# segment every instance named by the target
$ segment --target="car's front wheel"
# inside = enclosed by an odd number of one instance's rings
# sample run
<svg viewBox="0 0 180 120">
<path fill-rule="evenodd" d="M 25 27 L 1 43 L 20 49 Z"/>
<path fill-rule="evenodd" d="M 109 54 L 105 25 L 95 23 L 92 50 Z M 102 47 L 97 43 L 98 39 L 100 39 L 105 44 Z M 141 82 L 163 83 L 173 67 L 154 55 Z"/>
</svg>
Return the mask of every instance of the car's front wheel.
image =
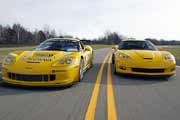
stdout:
<svg viewBox="0 0 180 120">
<path fill-rule="evenodd" d="M 114 74 L 119 74 L 117 72 L 115 62 L 114 65 Z"/>
<path fill-rule="evenodd" d="M 93 67 L 93 59 L 94 55 L 92 51 L 91 63 L 90 61 L 90 67 Z"/>
<path fill-rule="evenodd" d="M 112 64 L 116 63 L 115 62 L 115 56 L 116 55 L 112 54 Z"/>
<path fill-rule="evenodd" d="M 83 70 L 84 66 L 83 68 L 83 62 L 81 58 L 79 68 L 79 82 L 83 80 L 84 74 L 84 68 Z"/>
</svg>

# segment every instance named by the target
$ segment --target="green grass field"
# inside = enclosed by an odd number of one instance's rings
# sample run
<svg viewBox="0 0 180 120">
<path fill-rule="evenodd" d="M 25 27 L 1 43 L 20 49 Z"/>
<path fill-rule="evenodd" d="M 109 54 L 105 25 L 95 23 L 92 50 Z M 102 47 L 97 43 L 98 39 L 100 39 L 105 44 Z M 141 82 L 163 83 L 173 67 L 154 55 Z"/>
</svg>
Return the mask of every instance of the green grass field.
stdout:
<svg viewBox="0 0 180 120">
<path fill-rule="evenodd" d="M 34 46 L 29 46 L 31 47 L 28 46 L 26 47 L 10 47 L 4 48 L 0 48 L 0 63 L 1 63 L 4 57 L 9 53 L 13 51 L 22 50 L 32 50 L 32 49 L 36 47 Z"/>
<path fill-rule="evenodd" d="M 180 46 L 176 46 L 172 47 L 163 47 L 163 49 L 170 52 L 175 56 L 177 60 L 180 60 Z"/>
<path fill-rule="evenodd" d="M 4 57 L 9 53 L 13 51 L 22 50 L 32 50 L 37 46 L 23 46 L 25 47 L 20 46 L 16 47 L 13 45 L 8 45 L 6 46 L 0 46 L 0 63 L 1 63 Z M 91 45 L 93 48 L 94 49 L 104 48 L 111 47 L 110 45 Z"/>
</svg>

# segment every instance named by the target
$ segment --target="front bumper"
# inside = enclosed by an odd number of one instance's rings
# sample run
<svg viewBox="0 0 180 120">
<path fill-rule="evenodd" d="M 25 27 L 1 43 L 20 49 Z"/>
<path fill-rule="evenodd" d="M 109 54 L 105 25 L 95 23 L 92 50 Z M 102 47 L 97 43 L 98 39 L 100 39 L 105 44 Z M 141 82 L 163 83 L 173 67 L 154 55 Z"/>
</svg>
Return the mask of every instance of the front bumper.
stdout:
<svg viewBox="0 0 180 120">
<path fill-rule="evenodd" d="M 152 76 L 150 75 L 157 76 L 167 76 L 172 75 L 176 73 L 175 69 L 176 67 L 176 65 L 172 63 L 171 64 L 163 65 L 165 64 L 160 65 L 162 64 L 152 64 L 154 65 L 146 64 L 130 64 L 126 62 L 117 62 L 116 60 L 115 66 L 116 72 L 119 73 L 130 74 L 141 75 L 145 75 Z"/>
<path fill-rule="evenodd" d="M 64 86 L 69 85 L 76 81 L 78 81 L 78 77 L 79 67 L 77 66 L 72 66 L 74 67 L 62 68 L 57 68 L 49 70 L 44 71 L 41 73 L 36 73 L 32 71 L 31 72 L 15 71 L 10 70 L 6 68 L 2 68 L 2 78 L 3 82 L 16 85 L 29 86 Z M 32 77 L 34 76 L 41 76 L 47 75 L 49 79 L 43 79 L 43 80 Z M 22 75 L 18 77 L 16 76 L 12 77 L 12 74 L 10 77 L 10 73 L 17 75 Z M 52 79 L 50 79 L 49 76 L 51 75 L 56 76 Z M 24 77 L 24 81 L 22 77 L 22 76 L 29 76 L 29 78 L 25 77 Z"/>
<path fill-rule="evenodd" d="M 40 86 L 38 87 L 43 86 L 48 86 L 46 87 L 50 86 L 48 87 L 53 86 L 63 86 L 70 85 L 75 81 L 70 80 L 66 80 L 59 82 L 61 81 L 53 82 L 27 82 L 15 80 L 8 79 L 3 77 L 4 78 L 2 78 L 4 83 L 13 84 L 13 85 L 28 86 Z"/>
</svg>

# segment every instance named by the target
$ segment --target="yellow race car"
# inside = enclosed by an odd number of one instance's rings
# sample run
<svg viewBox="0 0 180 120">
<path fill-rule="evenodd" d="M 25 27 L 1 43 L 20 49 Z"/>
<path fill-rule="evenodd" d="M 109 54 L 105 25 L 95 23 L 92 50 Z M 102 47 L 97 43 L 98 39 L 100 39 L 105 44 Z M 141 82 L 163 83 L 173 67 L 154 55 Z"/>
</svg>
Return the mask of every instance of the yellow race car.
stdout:
<svg viewBox="0 0 180 120">
<path fill-rule="evenodd" d="M 83 75 L 86 70 L 92 66 L 93 62 L 93 49 L 89 46 L 84 46 L 82 42 L 80 40 L 68 38 L 52 38 L 54 39 L 49 39 L 41 43 L 37 48 L 32 51 L 16 51 L 11 53 L 6 56 L 3 62 L 2 67 L 2 76 L 3 82 L 17 85 L 34 86 L 55 86 L 68 85 L 73 83 L 77 81 L 81 81 L 83 79 Z"/>
<path fill-rule="evenodd" d="M 174 74 L 175 74 L 176 62 L 174 56 L 170 53 L 166 51 L 162 51 L 157 49 L 150 41 L 140 40 L 124 40 L 123 42 L 122 40 L 118 46 L 113 46 L 113 50 L 114 48 L 115 50 L 112 56 L 112 62 L 114 65 L 114 71 L 115 73 L 119 73 L 143 75 L 154 75 L 170 76 Z"/>
</svg>

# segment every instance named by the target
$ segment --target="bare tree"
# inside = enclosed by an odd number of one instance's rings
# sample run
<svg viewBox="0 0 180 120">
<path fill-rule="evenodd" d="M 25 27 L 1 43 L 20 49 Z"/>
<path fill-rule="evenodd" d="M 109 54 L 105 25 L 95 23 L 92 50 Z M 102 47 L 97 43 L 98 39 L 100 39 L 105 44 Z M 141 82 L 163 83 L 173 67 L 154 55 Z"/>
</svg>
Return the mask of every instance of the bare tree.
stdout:
<svg viewBox="0 0 180 120">
<path fill-rule="evenodd" d="M 47 39 L 48 38 L 50 37 L 50 29 L 49 25 L 46 24 L 45 26 L 44 24 L 43 31 L 45 35 Z"/>
</svg>

